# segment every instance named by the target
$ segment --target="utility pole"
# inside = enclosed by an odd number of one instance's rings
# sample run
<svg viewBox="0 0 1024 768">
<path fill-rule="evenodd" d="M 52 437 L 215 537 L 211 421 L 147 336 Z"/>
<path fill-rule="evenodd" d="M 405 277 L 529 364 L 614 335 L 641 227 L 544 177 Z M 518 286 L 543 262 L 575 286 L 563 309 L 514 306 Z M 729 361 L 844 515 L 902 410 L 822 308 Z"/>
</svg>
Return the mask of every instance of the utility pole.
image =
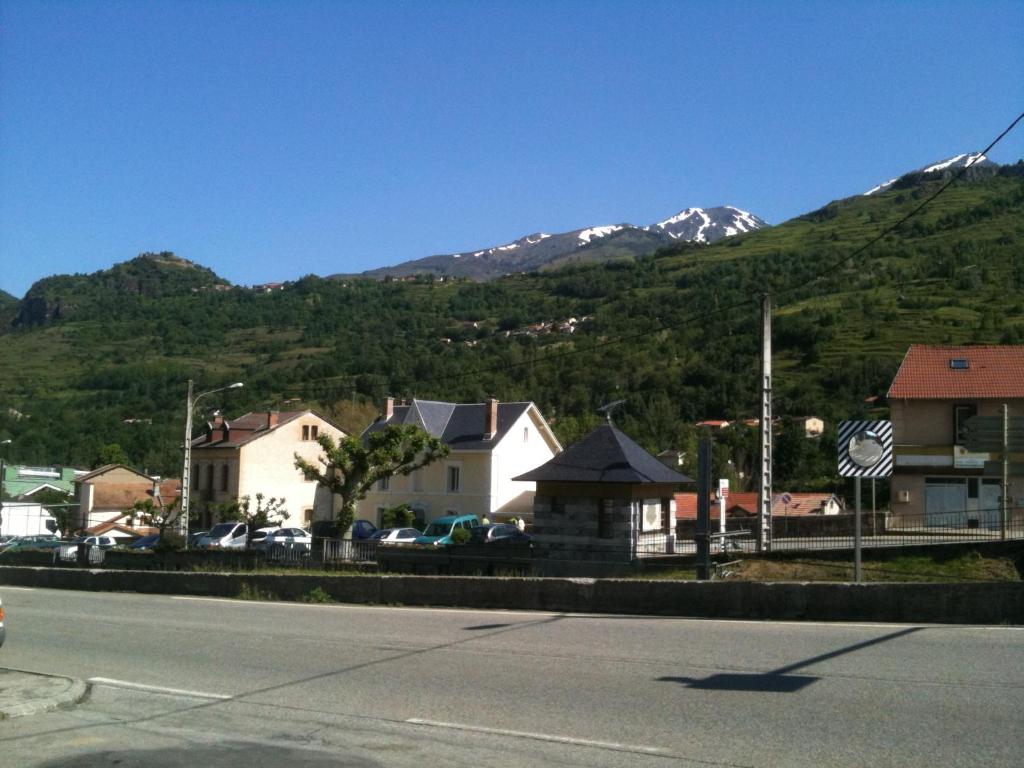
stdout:
<svg viewBox="0 0 1024 768">
<path fill-rule="evenodd" d="M 760 383 L 761 393 L 760 440 L 760 470 L 759 475 L 757 552 L 771 551 L 772 458 L 772 384 L 771 361 L 772 354 L 771 343 L 771 296 L 766 294 L 762 297 L 761 316 L 762 340 L 761 373 Z"/>
</svg>

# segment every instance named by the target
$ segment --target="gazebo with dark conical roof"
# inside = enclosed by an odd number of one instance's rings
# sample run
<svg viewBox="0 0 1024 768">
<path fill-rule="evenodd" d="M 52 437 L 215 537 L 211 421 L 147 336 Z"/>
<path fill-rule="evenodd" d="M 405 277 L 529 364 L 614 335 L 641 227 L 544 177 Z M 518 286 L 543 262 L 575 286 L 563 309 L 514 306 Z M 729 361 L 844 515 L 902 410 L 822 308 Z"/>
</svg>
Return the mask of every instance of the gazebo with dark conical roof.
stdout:
<svg viewBox="0 0 1024 768">
<path fill-rule="evenodd" d="M 539 555 L 550 560 L 587 561 L 592 565 L 631 562 L 641 555 L 672 553 L 674 541 L 674 491 L 678 485 L 694 481 L 668 467 L 611 424 L 606 423 L 541 466 L 514 479 L 536 482 L 533 526 L 534 542 Z"/>
</svg>

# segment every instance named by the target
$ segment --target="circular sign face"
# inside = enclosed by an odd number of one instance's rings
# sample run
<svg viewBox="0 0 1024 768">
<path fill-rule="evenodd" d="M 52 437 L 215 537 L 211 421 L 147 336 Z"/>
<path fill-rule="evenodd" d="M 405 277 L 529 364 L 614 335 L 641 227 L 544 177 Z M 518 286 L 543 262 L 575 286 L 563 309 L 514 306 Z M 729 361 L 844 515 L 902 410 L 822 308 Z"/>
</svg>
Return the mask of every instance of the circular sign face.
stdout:
<svg viewBox="0 0 1024 768">
<path fill-rule="evenodd" d="M 865 468 L 870 468 L 879 462 L 883 455 L 883 448 L 882 441 L 878 434 L 870 430 L 862 430 L 853 436 L 848 443 L 848 454 L 851 460 L 858 465 Z"/>
</svg>

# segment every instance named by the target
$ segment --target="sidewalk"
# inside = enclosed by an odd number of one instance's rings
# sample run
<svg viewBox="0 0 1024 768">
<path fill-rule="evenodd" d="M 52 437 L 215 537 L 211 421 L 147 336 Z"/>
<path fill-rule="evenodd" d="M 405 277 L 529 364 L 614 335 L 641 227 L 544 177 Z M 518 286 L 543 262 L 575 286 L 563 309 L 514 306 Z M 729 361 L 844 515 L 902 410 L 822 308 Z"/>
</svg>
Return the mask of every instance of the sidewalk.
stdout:
<svg viewBox="0 0 1024 768">
<path fill-rule="evenodd" d="M 0 668 L 0 720 L 49 711 L 59 707 L 77 703 L 85 696 L 87 688 L 82 680 L 57 676 L 44 675 L 16 670 Z"/>
</svg>

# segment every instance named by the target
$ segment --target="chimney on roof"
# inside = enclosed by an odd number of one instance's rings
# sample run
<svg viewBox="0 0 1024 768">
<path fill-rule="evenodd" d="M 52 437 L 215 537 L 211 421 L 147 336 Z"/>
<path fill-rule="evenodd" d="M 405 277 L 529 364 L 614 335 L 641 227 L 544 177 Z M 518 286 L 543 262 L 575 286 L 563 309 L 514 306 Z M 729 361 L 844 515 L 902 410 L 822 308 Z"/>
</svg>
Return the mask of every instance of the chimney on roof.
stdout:
<svg viewBox="0 0 1024 768">
<path fill-rule="evenodd" d="M 267 428 L 270 429 L 278 426 L 280 413 L 276 411 L 267 411 Z"/>
<path fill-rule="evenodd" d="M 484 436 L 485 441 L 493 439 L 497 432 L 498 420 L 498 400 L 494 398 L 490 398 L 487 402 L 487 407 L 485 419 Z"/>
<path fill-rule="evenodd" d="M 383 408 L 383 420 L 387 421 L 391 419 L 394 413 L 395 398 L 391 396 L 385 397 Z"/>
</svg>

